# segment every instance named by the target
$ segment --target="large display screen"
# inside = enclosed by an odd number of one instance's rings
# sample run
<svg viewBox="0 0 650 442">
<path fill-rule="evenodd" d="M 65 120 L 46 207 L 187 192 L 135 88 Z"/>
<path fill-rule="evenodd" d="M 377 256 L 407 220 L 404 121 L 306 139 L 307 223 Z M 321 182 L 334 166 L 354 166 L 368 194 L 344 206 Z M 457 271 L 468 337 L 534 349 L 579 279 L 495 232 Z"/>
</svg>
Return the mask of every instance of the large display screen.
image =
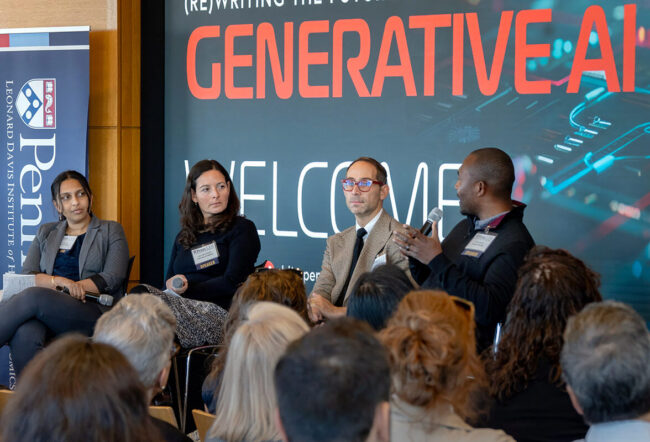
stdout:
<svg viewBox="0 0 650 442">
<path fill-rule="evenodd" d="M 468 0 L 464 1 L 387 0 L 165 0 L 165 249 L 167 258 L 179 226 L 178 208 L 188 167 L 202 158 L 214 158 L 230 170 L 245 216 L 255 222 L 263 244 L 259 260 L 269 259 L 277 267 L 301 267 L 309 289 L 319 273 L 326 237 L 355 223 L 345 205 L 340 182 L 351 159 L 370 155 L 387 165 L 391 193 L 383 207 L 399 220 L 419 227 L 430 209 L 439 205 L 444 211 L 443 236 L 461 219 L 455 190 L 456 170 L 468 152 L 481 147 L 498 146 L 514 159 L 517 179 L 512 197 L 528 205 L 524 219 L 537 243 L 569 250 L 601 274 L 604 296 L 632 303 L 646 318 L 650 317 L 650 40 L 647 34 L 650 12 L 646 2 Z"/>
</svg>

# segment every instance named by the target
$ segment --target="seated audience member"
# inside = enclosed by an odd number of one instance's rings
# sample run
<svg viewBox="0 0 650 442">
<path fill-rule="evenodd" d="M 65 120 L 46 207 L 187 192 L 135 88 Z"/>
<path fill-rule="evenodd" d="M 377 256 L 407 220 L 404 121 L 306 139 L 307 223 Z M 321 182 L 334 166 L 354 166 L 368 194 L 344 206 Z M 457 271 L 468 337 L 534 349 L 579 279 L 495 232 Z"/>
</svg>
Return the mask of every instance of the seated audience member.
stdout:
<svg viewBox="0 0 650 442">
<path fill-rule="evenodd" d="M 367 324 L 352 318 L 344 317 L 327 322 L 324 326 L 313 329 L 299 340 L 291 344 L 276 366 L 275 378 L 278 412 L 276 416 L 284 441 L 316 442 L 321 441 L 340 441 L 353 442 L 389 440 L 389 404 L 390 374 L 385 351 Z"/>
<path fill-rule="evenodd" d="M 59 221 L 41 225 L 30 246 L 22 268 L 22 273 L 35 275 L 35 286 L 26 289 L 0 304 L 0 347 L 9 343 L 16 371 L 19 375 L 35 354 L 53 337 L 72 331 L 91 336 L 96 320 L 109 308 L 94 302 L 85 302 L 85 292 L 111 294 L 116 300 L 123 295 L 122 290 L 127 271 L 129 256 L 127 242 L 122 226 L 118 222 L 101 220 L 92 214 L 93 196 L 86 178 L 77 171 L 66 171 L 59 174 L 51 184 L 51 195 L 53 204 L 59 214 Z"/>
<path fill-rule="evenodd" d="M 166 385 L 170 370 L 176 321 L 174 315 L 164 302 L 153 295 L 145 294 L 141 295 L 131 295 L 122 300 L 111 310 L 102 316 L 97 323 L 93 337 L 95 341 L 111 345 L 121 351 L 138 373 L 140 380 L 147 390 L 149 403 Z M 153 419 L 154 423 L 158 428 L 166 441 L 191 441 L 171 425 L 158 419 Z"/>
<path fill-rule="evenodd" d="M 387 264 L 378 267 L 361 275 L 352 291 L 348 301 L 347 310 L 347 316 L 366 321 L 377 331 L 385 327 L 386 323 L 396 309 L 398 304 L 407 293 L 414 289 L 412 282 L 400 268 L 395 265 Z"/>
<path fill-rule="evenodd" d="M 636 442 L 650 441 L 650 334 L 643 318 L 630 307 L 620 302 L 607 301 L 589 305 L 576 315 L 569 319 L 564 335 L 564 346 L 561 353 L 561 364 L 569 395 L 575 408 L 590 426 L 585 438 L 585 442 L 617 441 Z"/>
<path fill-rule="evenodd" d="M 477 405 L 486 386 L 485 372 L 476 351 L 474 312 L 473 304 L 440 291 L 415 291 L 406 295 L 385 329 L 379 333 L 379 338 L 387 349 L 391 367 L 393 391 L 391 402 L 391 441 L 449 441 L 453 442 L 476 441 L 514 441 L 501 430 L 471 428 L 465 420 L 475 420 L 480 411 Z"/>
<path fill-rule="evenodd" d="M 288 307 L 295 311 L 308 323 L 306 293 L 304 283 L 299 271 L 288 269 L 271 269 L 256 272 L 250 275 L 244 283 L 236 292 L 224 326 L 224 338 L 222 346 L 215 359 L 210 372 L 203 383 L 202 392 L 203 401 L 210 413 L 215 413 L 216 405 L 214 394 L 218 391 L 220 382 L 227 356 L 229 343 L 237 327 L 243 318 L 245 308 L 253 301 L 268 301 L 277 303 Z"/>
<path fill-rule="evenodd" d="M 163 440 L 149 417 L 146 392 L 139 380 L 136 372 L 122 354 L 112 346 L 93 342 L 79 334 L 60 338 L 37 355 L 26 368 L 14 396 L 6 407 L 0 422 L 0 440 L 7 442 L 142 442 Z"/>
<path fill-rule="evenodd" d="M 177 336 L 182 348 L 188 348 L 208 344 L 220 344 L 223 339 L 223 327 L 231 301 L 237 288 L 254 270 L 255 262 L 261 247 L 256 227 L 253 222 L 239 215 L 240 204 L 233 183 L 226 169 L 215 160 L 201 160 L 190 169 L 181 201 L 179 205 L 181 230 L 176 237 L 172 249 L 166 276 L 166 291 L 161 291 L 149 286 L 143 285 L 134 288 L 133 292 L 149 291 L 161 297 L 171 308 L 177 320 Z"/>
<path fill-rule="evenodd" d="M 274 418 L 276 403 L 275 389 L 273 383 L 273 371 L 278 360 L 289 344 L 309 331 L 308 325 L 296 312 L 284 306 L 270 302 L 258 302 L 245 309 L 246 318 L 236 330 L 231 341 L 217 403 L 215 421 L 208 433 L 208 440 L 233 442 L 246 441 L 264 441 L 279 440 L 280 436 Z"/>
<path fill-rule="evenodd" d="M 486 426 L 502 429 L 520 442 L 533 441 L 571 441 L 584 437 L 587 428 L 582 419 L 573 409 L 561 378 L 560 353 L 563 343 L 562 335 L 568 318 L 578 312 L 588 303 L 600 301 L 599 277 L 580 260 L 562 250 L 555 250 L 538 246 L 531 250 L 520 270 L 515 293 L 509 307 L 496 354 L 492 350 L 485 353 L 492 396 L 496 399 Z"/>
</svg>

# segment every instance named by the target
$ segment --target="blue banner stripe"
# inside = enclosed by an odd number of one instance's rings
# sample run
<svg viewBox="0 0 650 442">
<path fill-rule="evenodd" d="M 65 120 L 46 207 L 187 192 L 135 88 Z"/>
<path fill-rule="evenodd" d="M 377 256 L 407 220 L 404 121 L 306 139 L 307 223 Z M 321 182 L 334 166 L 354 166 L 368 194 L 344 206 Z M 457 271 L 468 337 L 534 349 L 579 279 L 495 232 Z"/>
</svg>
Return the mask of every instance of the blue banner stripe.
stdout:
<svg viewBox="0 0 650 442">
<path fill-rule="evenodd" d="M 50 45 L 53 46 L 68 46 L 89 45 L 89 33 L 86 31 L 83 32 L 60 32 L 50 33 L 49 37 Z"/>
<path fill-rule="evenodd" d="M 48 33 L 32 33 L 30 34 L 10 34 L 9 39 L 10 40 L 9 47 L 18 47 L 41 46 L 48 46 L 50 45 Z"/>
</svg>

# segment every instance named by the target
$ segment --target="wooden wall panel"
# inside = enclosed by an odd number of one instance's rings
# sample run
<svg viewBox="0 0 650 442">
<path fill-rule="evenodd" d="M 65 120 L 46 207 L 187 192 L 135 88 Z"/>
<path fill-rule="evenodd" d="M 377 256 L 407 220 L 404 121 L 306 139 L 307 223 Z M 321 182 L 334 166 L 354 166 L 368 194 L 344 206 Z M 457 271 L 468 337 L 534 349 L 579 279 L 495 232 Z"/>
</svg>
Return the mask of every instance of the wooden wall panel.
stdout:
<svg viewBox="0 0 650 442">
<path fill-rule="evenodd" d="M 48 27 L 53 26 L 91 26 L 91 30 L 112 30 L 117 29 L 117 0 L 58 0 L 49 2 L 41 0 L 1 0 L 0 5 L 0 28 Z"/>
<path fill-rule="evenodd" d="M 114 128 L 89 128 L 89 182 L 94 194 L 93 209 L 95 214 L 102 219 L 117 220 L 121 222 L 119 214 L 119 199 L 117 190 L 119 189 L 119 173 L 118 130 Z"/>
<path fill-rule="evenodd" d="M 116 30 L 96 31 L 90 31 L 90 86 L 89 127 L 117 127 L 118 121 L 118 35 Z"/>
<path fill-rule="evenodd" d="M 140 61 L 141 57 L 140 8 L 140 1 L 126 0 L 120 0 L 120 49 L 121 71 L 121 127 L 140 127 L 140 103 L 141 89 L 140 85 L 141 79 Z"/>
<path fill-rule="evenodd" d="M 121 181 L 121 187 L 125 192 L 134 195 L 141 195 L 140 182 L 140 128 L 123 128 L 121 132 L 122 160 L 121 171 L 120 175 Z M 126 233 L 129 246 L 130 255 L 135 255 L 136 259 L 132 268 L 130 280 L 135 282 L 139 281 L 140 269 L 140 202 L 139 198 L 128 197 L 127 194 L 121 200 L 121 221 Z"/>
</svg>

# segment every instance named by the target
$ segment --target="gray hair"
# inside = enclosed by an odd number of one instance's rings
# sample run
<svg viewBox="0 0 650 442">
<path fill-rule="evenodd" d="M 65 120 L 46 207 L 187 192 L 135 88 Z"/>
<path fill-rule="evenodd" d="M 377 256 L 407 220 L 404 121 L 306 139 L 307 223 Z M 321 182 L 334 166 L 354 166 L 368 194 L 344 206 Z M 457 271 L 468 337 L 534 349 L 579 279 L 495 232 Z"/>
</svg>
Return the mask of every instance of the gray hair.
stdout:
<svg viewBox="0 0 650 442">
<path fill-rule="evenodd" d="M 583 411 L 585 420 L 591 424 L 619 420 L 636 418 L 650 411 L 650 334 L 642 317 L 630 307 L 620 302 L 608 301 L 588 305 L 579 313 L 569 319 L 564 334 L 564 346 L 561 353 L 561 362 L 564 378 L 573 391 L 577 400 Z"/>
<path fill-rule="evenodd" d="M 154 387 L 158 376 L 169 361 L 176 327 L 176 320 L 170 308 L 158 297 L 148 294 L 128 295 L 119 302 L 109 311 L 102 315 L 96 324 L 93 339 L 113 346 L 122 352 L 137 371 L 141 381 L 147 389 Z"/>
</svg>

